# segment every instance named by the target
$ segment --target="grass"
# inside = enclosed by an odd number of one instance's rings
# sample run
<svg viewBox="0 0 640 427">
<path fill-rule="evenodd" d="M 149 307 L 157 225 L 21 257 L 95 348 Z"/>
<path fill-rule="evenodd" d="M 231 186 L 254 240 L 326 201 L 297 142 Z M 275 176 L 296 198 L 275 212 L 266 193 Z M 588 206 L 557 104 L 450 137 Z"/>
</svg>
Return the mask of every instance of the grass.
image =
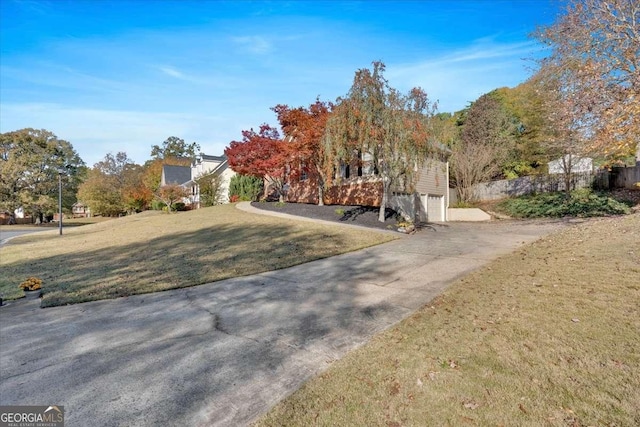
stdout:
<svg viewBox="0 0 640 427">
<path fill-rule="evenodd" d="M 99 223 L 66 229 L 63 236 L 59 236 L 56 229 L 16 238 L 0 249 L 0 292 L 5 299 L 21 298 L 23 292 L 17 286 L 27 278 L 33 276 L 43 279 L 43 307 L 125 296 L 191 286 L 229 278 L 283 268 L 309 261 L 355 250 L 388 241 L 394 237 L 384 234 L 250 214 L 240 211 L 232 204 L 171 214 L 150 212 Z"/>
<path fill-rule="evenodd" d="M 463 426 L 640 426 L 640 214 L 621 217 L 591 220 L 526 246 L 457 281 L 445 293 L 404 321 L 376 337 L 368 344 L 349 354 L 278 405 L 258 422 L 256 426 Z"/>
</svg>

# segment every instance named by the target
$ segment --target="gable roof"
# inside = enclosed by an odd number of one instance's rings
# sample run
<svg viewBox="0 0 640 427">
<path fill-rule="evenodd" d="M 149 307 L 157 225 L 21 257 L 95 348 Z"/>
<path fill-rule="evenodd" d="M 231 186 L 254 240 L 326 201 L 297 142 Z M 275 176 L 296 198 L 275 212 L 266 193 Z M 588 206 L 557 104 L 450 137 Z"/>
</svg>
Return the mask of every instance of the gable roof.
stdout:
<svg viewBox="0 0 640 427">
<path fill-rule="evenodd" d="M 162 185 L 181 184 L 188 182 L 191 178 L 191 168 L 187 166 L 163 165 L 162 174 Z"/>
<path fill-rule="evenodd" d="M 221 162 L 227 159 L 226 155 L 219 156 L 209 155 L 208 155 L 201 153 L 198 160 L 220 161 Z"/>
</svg>

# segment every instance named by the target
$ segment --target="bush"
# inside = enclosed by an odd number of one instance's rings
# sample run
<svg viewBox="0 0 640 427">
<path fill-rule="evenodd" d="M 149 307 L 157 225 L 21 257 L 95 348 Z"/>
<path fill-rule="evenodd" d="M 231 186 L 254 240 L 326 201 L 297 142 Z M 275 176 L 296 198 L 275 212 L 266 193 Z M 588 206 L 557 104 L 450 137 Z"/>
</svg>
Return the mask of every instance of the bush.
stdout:
<svg viewBox="0 0 640 427">
<path fill-rule="evenodd" d="M 236 175 L 231 178 L 229 185 L 229 199 L 233 201 L 257 201 L 259 197 L 263 192 L 263 179 L 254 176 L 244 175 Z"/>
<path fill-rule="evenodd" d="M 166 206 L 162 201 L 158 200 L 153 200 L 151 204 L 151 209 L 154 210 L 165 210 Z"/>
<path fill-rule="evenodd" d="M 627 214 L 631 212 L 629 206 L 610 197 L 605 193 L 600 193 L 585 189 L 572 191 L 569 195 L 563 192 L 536 194 L 524 196 L 506 200 L 498 205 L 498 209 L 511 216 L 522 218 L 557 217 L 571 216 L 580 217 L 588 217 Z"/>
<path fill-rule="evenodd" d="M 23 282 L 19 285 L 19 288 L 24 290 L 25 291 L 33 291 L 41 289 L 42 281 L 41 279 L 34 277 L 29 277 L 28 279 Z"/>
</svg>

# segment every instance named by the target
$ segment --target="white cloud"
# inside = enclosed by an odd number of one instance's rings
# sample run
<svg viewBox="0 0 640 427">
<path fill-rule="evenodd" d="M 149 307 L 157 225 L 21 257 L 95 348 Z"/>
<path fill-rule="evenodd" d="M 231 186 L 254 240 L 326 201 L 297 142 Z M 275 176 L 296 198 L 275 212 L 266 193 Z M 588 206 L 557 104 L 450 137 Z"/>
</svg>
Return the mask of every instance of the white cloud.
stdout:
<svg viewBox="0 0 640 427">
<path fill-rule="evenodd" d="M 237 44 L 243 47 L 247 50 L 252 53 L 263 55 L 270 53 L 272 50 L 273 45 L 262 36 L 242 36 L 240 37 L 233 37 L 232 40 Z"/>
<path fill-rule="evenodd" d="M 168 66 L 160 66 L 159 69 L 164 73 L 172 77 L 183 80 L 186 80 L 186 76 L 181 72 L 172 67 Z"/>
</svg>

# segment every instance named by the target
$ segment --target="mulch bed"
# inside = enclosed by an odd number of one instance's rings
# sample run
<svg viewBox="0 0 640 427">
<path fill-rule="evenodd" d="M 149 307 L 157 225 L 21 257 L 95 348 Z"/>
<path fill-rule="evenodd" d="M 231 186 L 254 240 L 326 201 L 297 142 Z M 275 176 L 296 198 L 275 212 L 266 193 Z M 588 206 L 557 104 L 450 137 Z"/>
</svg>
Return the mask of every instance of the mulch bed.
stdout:
<svg viewBox="0 0 640 427">
<path fill-rule="evenodd" d="M 386 209 L 385 216 L 386 218 L 384 223 L 378 221 L 379 208 L 375 207 L 357 206 L 348 206 L 330 205 L 320 206 L 312 204 L 296 203 L 260 202 L 252 202 L 251 205 L 256 208 L 266 210 L 304 217 L 317 219 L 339 223 L 347 223 L 366 227 L 396 231 L 399 217 L 395 211 L 390 209 Z"/>
</svg>

